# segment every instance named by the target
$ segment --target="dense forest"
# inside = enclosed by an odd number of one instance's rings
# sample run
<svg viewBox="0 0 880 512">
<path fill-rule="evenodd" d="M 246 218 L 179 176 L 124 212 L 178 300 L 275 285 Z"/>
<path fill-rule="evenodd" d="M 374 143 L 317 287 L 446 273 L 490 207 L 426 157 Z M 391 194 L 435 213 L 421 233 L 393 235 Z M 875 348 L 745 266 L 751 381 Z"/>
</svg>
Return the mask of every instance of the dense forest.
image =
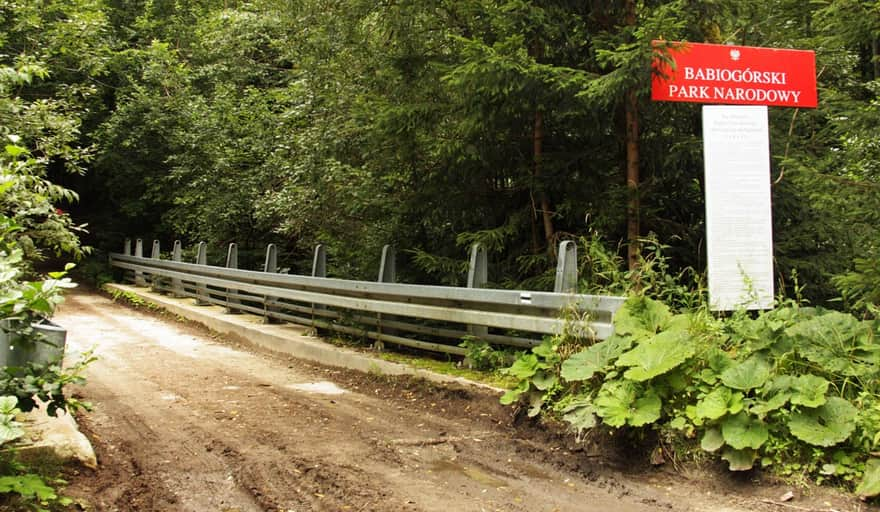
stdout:
<svg viewBox="0 0 880 512">
<path fill-rule="evenodd" d="M 650 102 L 651 40 L 660 39 L 816 50 L 820 108 L 813 110 L 770 108 L 776 272 L 783 291 L 801 283 L 803 296 L 817 304 L 842 296 L 853 303 L 877 293 L 880 208 L 880 7 L 875 0 L 794 1 L 782 0 L 569 1 L 565 0 L 250 0 L 0 0 L 0 132 L 29 154 L 28 175 L 61 185 L 51 201 L 24 210 L 15 195 L 5 195 L 3 209 L 46 247 L 74 247 L 52 226 L 84 227 L 81 237 L 98 251 L 119 250 L 125 237 L 208 242 L 214 248 L 234 240 L 255 261 L 267 242 L 277 243 L 293 272 L 304 272 L 315 243 L 327 245 L 333 276 L 374 279 L 381 245 L 394 244 L 403 258 L 402 281 L 461 284 L 468 245 L 480 241 L 489 249 L 495 286 L 550 287 L 558 241 L 579 240 L 583 255 L 611 255 L 622 271 L 637 265 L 650 245 L 663 245 L 669 272 L 706 267 L 700 105 Z"/>
</svg>

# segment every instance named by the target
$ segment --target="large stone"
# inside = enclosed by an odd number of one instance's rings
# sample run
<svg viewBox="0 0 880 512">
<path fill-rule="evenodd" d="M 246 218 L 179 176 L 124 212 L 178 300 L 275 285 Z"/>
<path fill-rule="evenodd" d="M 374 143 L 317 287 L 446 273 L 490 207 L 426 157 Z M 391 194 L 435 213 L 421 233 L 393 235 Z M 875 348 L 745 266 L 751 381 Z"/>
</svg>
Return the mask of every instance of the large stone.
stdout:
<svg viewBox="0 0 880 512">
<path fill-rule="evenodd" d="M 27 461 L 43 461 L 47 460 L 61 464 L 72 462 L 78 462 L 89 468 L 97 468 L 96 456 L 93 448 L 87 437 L 79 431 L 77 423 L 71 415 L 60 410 L 57 417 L 49 416 L 46 411 L 44 404 L 40 404 L 40 408 L 36 408 L 27 413 L 22 413 L 18 419 L 22 424 L 25 431 L 24 437 L 15 443 L 20 459 Z"/>
</svg>

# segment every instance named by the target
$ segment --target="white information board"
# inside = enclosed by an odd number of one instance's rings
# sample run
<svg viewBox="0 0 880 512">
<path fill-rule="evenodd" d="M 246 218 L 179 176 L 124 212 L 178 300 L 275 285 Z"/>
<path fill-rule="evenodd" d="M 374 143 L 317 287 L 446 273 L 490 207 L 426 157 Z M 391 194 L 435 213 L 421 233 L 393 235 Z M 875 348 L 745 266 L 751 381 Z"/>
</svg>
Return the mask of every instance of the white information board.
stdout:
<svg viewBox="0 0 880 512">
<path fill-rule="evenodd" d="M 772 307 L 774 295 L 772 225 L 768 113 L 767 106 L 703 106 L 703 118 L 709 299 L 712 310 L 732 310 L 741 307 L 749 309 L 767 309 Z"/>
</svg>

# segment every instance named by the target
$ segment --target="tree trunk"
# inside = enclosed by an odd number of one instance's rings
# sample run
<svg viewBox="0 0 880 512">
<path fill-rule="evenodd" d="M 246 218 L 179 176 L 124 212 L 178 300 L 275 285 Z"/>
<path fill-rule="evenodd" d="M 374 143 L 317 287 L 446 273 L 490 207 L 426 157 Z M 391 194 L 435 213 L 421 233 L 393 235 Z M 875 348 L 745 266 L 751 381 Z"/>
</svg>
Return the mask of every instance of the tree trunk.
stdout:
<svg viewBox="0 0 880 512">
<path fill-rule="evenodd" d="M 640 253 L 640 230 L 639 163 L 639 140 L 638 99 L 635 89 L 631 89 L 626 93 L 625 104 L 626 179 L 628 196 L 627 215 L 627 232 L 628 248 L 627 261 L 629 270 L 637 269 Z M 628 0 L 626 4 L 626 24 L 632 26 L 636 24 L 635 7 L 635 0 Z"/>
<path fill-rule="evenodd" d="M 873 62 L 874 78 L 875 80 L 880 79 L 880 38 L 873 40 Z"/>
<path fill-rule="evenodd" d="M 639 135 L 638 118 L 638 104 L 635 91 L 631 90 L 627 92 L 625 109 L 626 113 L 626 175 L 628 199 L 627 213 L 628 267 L 631 271 L 638 266 L 640 251 L 640 224 L 639 171 L 639 152 L 638 139 Z"/>
<path fill-rule="evenodd" d="M 533 142 L 533 175 L 536 182 L 538 182 L 541 175 L 541 161 L 543 149 L 543 138 L 544 134 L 543 125 L 543 114 L 541 110 L 536 110 L 534 119 Z M 541 211 L 546 244 L 548 252 L 553 252 L 554 248 L 555 230 L 552 219 L 552 212 L 550 203 L 546 192 L 539 182 L 538 185 L 540 188 L 539 194 Z"/>
<path fill-rule="evenodd" d="M 548 196 L 541 181 L 542 167 L 543 142 L 544 134 L 543 111 L 537 106 L 535 110 L 533 129 L 533 178 L 535 185 L 538 189 L 538 197 L 544 231 L 544 237 L 547 251 L 552 254 L 554 250 L 555 230 L 553 223 L 551 204 Z M 543 46 L 539 40 L 535 40 L 530 46 L 529 51 L 530 55 L 537 61 L 543 56 Z"/>
</svg>

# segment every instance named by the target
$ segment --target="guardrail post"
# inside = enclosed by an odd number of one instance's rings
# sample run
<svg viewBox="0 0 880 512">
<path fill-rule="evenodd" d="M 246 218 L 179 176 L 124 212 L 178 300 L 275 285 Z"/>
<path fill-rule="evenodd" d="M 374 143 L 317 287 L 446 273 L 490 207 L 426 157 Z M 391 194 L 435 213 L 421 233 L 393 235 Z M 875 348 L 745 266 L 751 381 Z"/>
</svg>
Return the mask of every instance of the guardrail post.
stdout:
<svg viewBox="0 0 880 512">
<path fill-rule="evenodd" d="M 268 244 L 267 246 L 265 259 L 264 262 L 263 271 L 267 273 L 277 273 L 277 249 L 275 244 Z"/>
<path fill-rule="evenodd" d="M 467 281 L 467 288 L 485 288 L 488 282 L 488 272 L 487 253 L 485 248 L 479 243 L 474 243 L 471 248 Z M 479 325 L 468 325 L 468 334 L 476 338 L 483 339 L 488 335 L 488 327 Z"/>
<path fill-rule="evenodd" d="M 383 283 L 394 283 L 396 280 L 396 252 L 392 246 L 387 244 L 383 246 L 380 264 L 380 268 L 378 278 L 378 282 Z M 393 316 L 379 313 L 377 316 L 377 331 L 380 336 L 383 334 L 382 320 L 392 320 Z M 384 349 L 384 344 L 381 339 L 377 339 L 373 347 L 380 352 Z M 384 329 L 384 333 L 393 335 L 393 331 L 389 329 Z"/>
<path fill-rule="evenodd" d="M 145 277 L 143 271 L 135 271 L 135 286 L 140 286 L 142 287 L 146 286 L 146 282 Z M 143 240 L 139 238 L 136 239 L 135 250 L 134 256 L 138 258 L 143 258 Z"/>
<path fill-rule="evenodd" d="M 155 259 L 157 260 L 161 258 L 160 245 L 160 240 L 153 240 L 151 251 L 151 259 Z M 160 278 L 152 274 L 148 274 L 151 291 L 159 291 L 158 285 L 162 283 L 157 283 Z"/>
<path fill-rule="evenodd" d="M 172 278 L 171 280 L 172 296 L 178 298 L 184 297 L 184 291 L 182 281 L 178 278 Z M 173 245 L 172 254 L 172 261 L 177 262 L 182 262 L 182 245 L 180 240 L 175 240 Z"/>
<path fill-rule="evenodd" d="M 277 249 L 275 244 L 267 244 L 266 254 L 263 267 L 263 271 L 267 273 L 277 273 Z M 269 314 L 269 312 L 274 310 L 269 304 L 275 300 L 270 296 L 263 296 L 263 302 L 264 310 L 263 323 L 272 323 L 272 318 Z"/>
<path fill-rule="evenodd" d="M 317 244 L 314 249 L 313 263 L 311 277 L 326 277 L 326 250 L 324 244 Z"/>
<path fill-rule="evenodd" d="M 310 275 L 313 277 L 325 278 L 327 273 L 326 256 L 326 247 L 322 244 L 317 244 L 314 249 L 312 270 Z M 326 306 L 319 304 L 313 303 L 311 304 L 312 310 L 311 315 L 313 322 L 316 320 L 316 316 L 315 311 L 326 309 Z M 320 332 L 316 327 L 316 332 L 320 333 Z"/>
<path fill-rule="evenodd" d="M 564 241 L 560 243 L 558 254 L 558 259 L 555 278 L 554 293 L 576 293 L 578 276 L 577 273 L 577 247 L 574 241 Z"/>
<path fill-rule="evenodd" d="M 233 242 L 229 244 L 226 262 L 226 268 L 234 269 L 238 269 L 238 255 L 237 244 Z M 239 313 L 239 310 L 234 309 L 234 305 L 241 304 L 239 299 L 231 297 L 232 294 L 237 294 L 239 290 L 228 288 L 226 290 L 227 297 L 226 298 L 227 307 L 226 305 L 226 313 L 233 314 Z"/>
<path fill-rule="evenodd" d="M 396 280 L 396 253 L 393 247 L 389 245 L 384 245 L 382 251 L 378 281 L 379 283 L 394 283 Z"/>
<path fill-rule="evenodd" d="M 209 297 L 208 293 L 207 284 L 195 283 L 196 297 L 195 305 L 203 306 L 211 304 L 203 298 Z M 197 251 L 195 262 L 198 265 L 207 265 L 207 246 L 206 242 L 198 242 Z"/>
<path fill-rule="evenodd" d="M 123 253 L 126 256 L 132 256 L 132 244 L 130 238 L 124 238 Z M 132 275 L 133 277 L 133 272 L 128 270 L 122 270 L 122 282 L 126 282 Z M 108 255 L 108 260 L 112 266 L 112 256 Z"/>
</svg>

